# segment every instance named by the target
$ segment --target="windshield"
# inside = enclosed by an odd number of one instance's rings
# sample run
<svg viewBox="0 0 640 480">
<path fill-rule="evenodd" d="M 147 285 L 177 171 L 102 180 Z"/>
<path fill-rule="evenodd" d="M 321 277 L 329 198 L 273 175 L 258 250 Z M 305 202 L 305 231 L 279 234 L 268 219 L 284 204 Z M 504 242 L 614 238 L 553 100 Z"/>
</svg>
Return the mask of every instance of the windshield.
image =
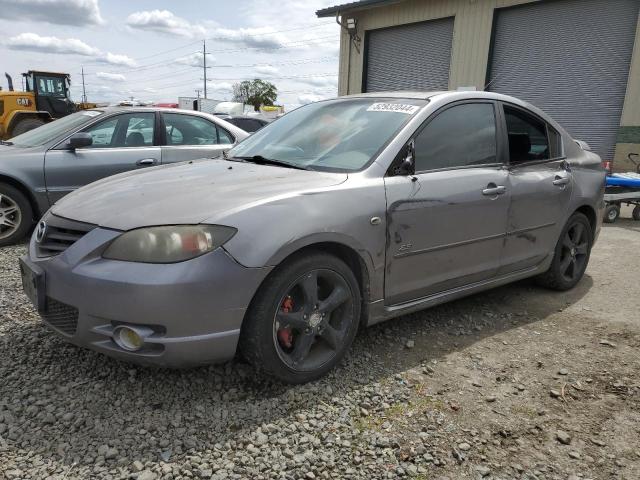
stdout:
<svg viewBox="0 0 640 480">
<path fill-rule="evenodd" d="M 85 111 L 77 112 L 57 120 L 51 122 L 10 139 L 13 144 L 20 147 L 30 147 L 43 145 L 54 139 L 87 123 L 92 119 L 102 114 L 102 111 L 94 110 L 87 110 Z"/>
<path fill-rule="evenodd" d="M 228 152 L 228 156 L 250 160 L 256 157 L 278 161 L 314 170 L 347 172 L 362 170 L 378 152 L 394 135 L 427 102 L 423 100 L 405 99 L 388 99 L 360 98 L 358 99 L 338 99 L 310 104 L 293 111 L 253 134 Z"/>
</svg>

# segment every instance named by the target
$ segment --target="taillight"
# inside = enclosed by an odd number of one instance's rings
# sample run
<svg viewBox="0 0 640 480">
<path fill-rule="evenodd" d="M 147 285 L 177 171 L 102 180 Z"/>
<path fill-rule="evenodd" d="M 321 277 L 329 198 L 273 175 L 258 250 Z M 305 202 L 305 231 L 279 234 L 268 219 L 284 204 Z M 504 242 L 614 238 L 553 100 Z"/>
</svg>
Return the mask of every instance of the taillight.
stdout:
<svg viewBox="0 0 640 480">
<path fill-rule="evenodd" d="M 609 161 L 603 161 L 602 164 L 604 169 L 609 173 L 611 173 L 611 162 Z"/>
</svg>

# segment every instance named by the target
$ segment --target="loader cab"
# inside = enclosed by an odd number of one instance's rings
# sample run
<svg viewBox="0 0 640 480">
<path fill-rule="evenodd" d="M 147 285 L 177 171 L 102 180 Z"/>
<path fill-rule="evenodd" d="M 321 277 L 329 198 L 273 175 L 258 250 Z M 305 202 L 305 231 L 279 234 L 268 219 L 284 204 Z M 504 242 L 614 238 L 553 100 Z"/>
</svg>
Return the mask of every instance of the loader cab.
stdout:
<svg viewBox="0 0 640 480">
<path fill-rule="evenodd" d="M 47 72 L 29 71 L 23 74 L 25 82 L 26 91 L 33 93 L 35 101 L 36 110 L 49 112 L 52 118 L 60 118 L 76 111 L 76 107 L 70 98 L 70 77 L 68 74 Z"/>
</svg>

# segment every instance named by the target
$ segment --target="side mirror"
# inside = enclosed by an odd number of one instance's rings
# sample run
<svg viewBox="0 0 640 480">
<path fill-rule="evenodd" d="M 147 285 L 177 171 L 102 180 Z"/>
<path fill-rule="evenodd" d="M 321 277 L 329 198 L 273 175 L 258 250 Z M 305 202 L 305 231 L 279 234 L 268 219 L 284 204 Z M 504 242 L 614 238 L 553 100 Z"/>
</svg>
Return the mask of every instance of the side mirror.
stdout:
<svg viewBox="0 0 640 480">
<path fill-rule="evenodd" d="M 93 141 L 91 134 L 84 132 L 79 132 L 74 134 L 68 139 L 67 144 L 70 150 L 74 150 L 78 148 L 88 147 L 92 145 Z"/>
<path fill-rule="evenodd" d="M 394 175 L 399 176 L 406 176 L 415 174 L 415 147 L 413 139 L 411 142 L 404 147 L 401 153 L 400 157 L 400 161 L 393 171 Z"/>
</svg>

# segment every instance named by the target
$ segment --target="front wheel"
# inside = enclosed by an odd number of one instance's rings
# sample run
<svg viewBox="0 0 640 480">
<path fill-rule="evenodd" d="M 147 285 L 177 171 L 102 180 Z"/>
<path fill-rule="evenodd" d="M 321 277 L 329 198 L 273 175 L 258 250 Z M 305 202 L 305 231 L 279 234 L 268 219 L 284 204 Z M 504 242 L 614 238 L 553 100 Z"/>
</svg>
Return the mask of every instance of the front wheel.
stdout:
<svg viewBox="0 0 640 480">
<path fill-rule="evenodd" d="M 343 357 L 352 343 L 357 331 L 360 315 L 361 298 L 358 283 L 351 269 L 341 260 L 331 255 L 320 252 L 314 252 L 294 258 L 278 268 L 264 283 L 253 300 L 243 324 L 240 341 L 240 351 L 250 363 L 287 383 L 304 383 L 321 377 L 334 367 Z"/>
<path fill-rule="evenodd" d="M 18 190 L 12 186 L 0 183 L 0 247 L 16 243 L 24 238 L 32 224 L 33 218 L 33 214 L 31 206 L 27 198 Z"/>
<path fill-rule="evenodd" d="M 560 236 L 555 249 L 552 263 L 548 271 L 536 278 L 538 283 L 545 287 L 562 291 L 571 289 L 580 281 L 587 267 L 593 242 L 593 235 L 591 226 L 586 216 L 581 213 L 574 213 L 569 219 Z"/>
<path fill-rule="evenodd" d="M 636 205 L 633 210 L 632 213 L 632 218 L 636 221 L 640 221 L 640 205 Z"/>
</svg>

